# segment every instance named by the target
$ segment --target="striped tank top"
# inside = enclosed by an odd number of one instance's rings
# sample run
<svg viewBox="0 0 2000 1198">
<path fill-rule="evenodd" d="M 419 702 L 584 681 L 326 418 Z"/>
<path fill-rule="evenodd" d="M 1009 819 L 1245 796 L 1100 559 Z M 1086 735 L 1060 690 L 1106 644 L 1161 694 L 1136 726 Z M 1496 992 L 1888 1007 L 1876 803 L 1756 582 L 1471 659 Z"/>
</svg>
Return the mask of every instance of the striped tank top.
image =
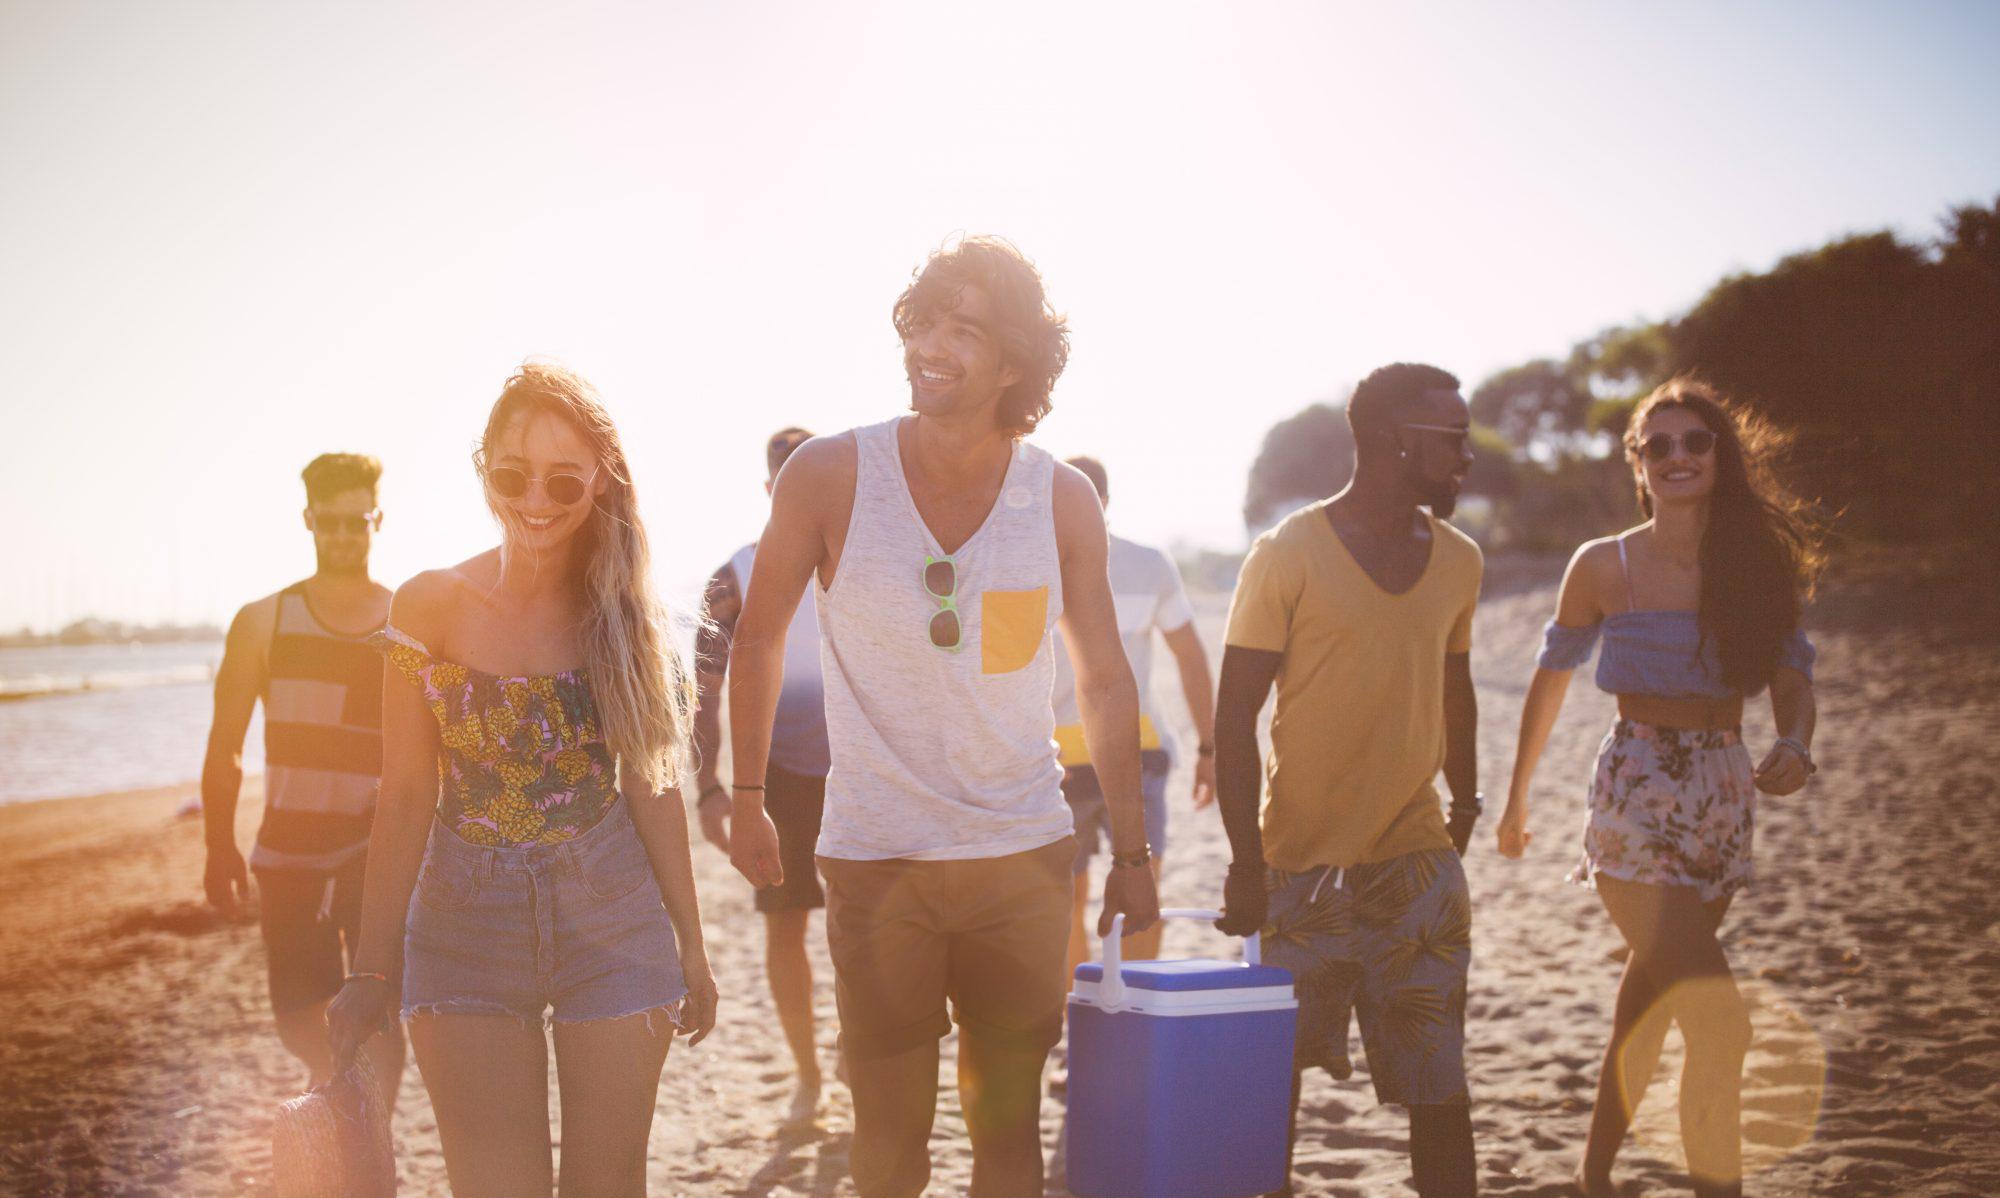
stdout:
<svg viewBox="0 0 2000 1198">
<path fill-rule="evenodd" d="M 902 468 L 897 439 L 900 418 L 855 430 L 858 464 L 852 515 L 832 588 L 813 583 L 821 630 L 822 677 L 831 762 L 818 853 L 837 859 L 971 859 L 1004 856 L 1052 844 L 1073 832 L 1054 741 L 1052 631 L 1061 612 L 1062 585 L 1053 509 L 1054 461 L 1046 451 L 1018 441 L 995 504 L 978 530 L 953 556 L 961 641 L 954 651 L 934 646 L 928 628 L 940 606 L 923 585 L 926 558 L 945 556 L 917 511 Z"/>
<path fill-rule="evenodd" d="M 373 628 L 350 635 L 327 628 L 312 613 L 301 582 L 279 593 L 275 632 L 269 649 L 265 717 L 266 803 L 250 864 L 263 869 L 324 871 L 336 868 L 365 851 L 377 797 L 381 762 L 383 660 L 366 640 Z"/>
</svg>

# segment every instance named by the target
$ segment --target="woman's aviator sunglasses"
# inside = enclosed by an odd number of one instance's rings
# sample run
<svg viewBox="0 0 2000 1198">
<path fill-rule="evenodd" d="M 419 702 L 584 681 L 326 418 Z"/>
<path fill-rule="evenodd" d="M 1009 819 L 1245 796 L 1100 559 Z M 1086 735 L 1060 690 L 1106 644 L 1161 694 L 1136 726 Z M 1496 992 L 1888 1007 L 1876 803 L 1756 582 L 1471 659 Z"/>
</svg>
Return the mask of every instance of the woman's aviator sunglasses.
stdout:
<svg viewBox="0 0 2000 1198">
<path fill-rule="evenodd" d="M 1679 434 L 1661 432 L 1650 435 L 1639 442 L 1638 449 L 1648 461 L 1658 463 L 1671 457 L 1677 444 L 1685 448 L 1688 454 L 1696 457 L 1705 456 L 1713 450 L 1717 441 L 1716 435 L 1711 430 L 1698 428 Z"/>
<path fill-rule="evenodd" d="M 486 483 L 498 497 L 511 500 L 523 497 L 532 483 L 540 482 L 548 499 L 563 506 L 574 505 L 583 499 L 597 472 L 586 478 L 571 474 L 555 474 L 538 478 L 518 469 L 509 467 L 493 467 L 484 472 Z"/>
</svg>

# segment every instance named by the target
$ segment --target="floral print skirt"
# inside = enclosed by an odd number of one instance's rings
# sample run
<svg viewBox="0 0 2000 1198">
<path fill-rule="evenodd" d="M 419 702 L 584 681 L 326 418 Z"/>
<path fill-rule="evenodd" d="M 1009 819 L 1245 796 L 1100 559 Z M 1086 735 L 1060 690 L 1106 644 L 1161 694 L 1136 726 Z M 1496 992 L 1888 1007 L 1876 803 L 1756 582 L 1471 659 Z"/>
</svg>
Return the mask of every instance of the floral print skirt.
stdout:
<svg viewBox="0 0 2000 1198">
<path fill-rule="evenodd" d="M 1693 887 L 1705 903 L 1734 893 L 1751 882 L 1755 795 L 1752 765 L 1739 731 L 1675 729 L 1619 719 L 1603 739 L 1596 762 L 1581 862 L 1567 880 L 1592 887 L 1598 874 L 1651 885 Z"/>
</svg>

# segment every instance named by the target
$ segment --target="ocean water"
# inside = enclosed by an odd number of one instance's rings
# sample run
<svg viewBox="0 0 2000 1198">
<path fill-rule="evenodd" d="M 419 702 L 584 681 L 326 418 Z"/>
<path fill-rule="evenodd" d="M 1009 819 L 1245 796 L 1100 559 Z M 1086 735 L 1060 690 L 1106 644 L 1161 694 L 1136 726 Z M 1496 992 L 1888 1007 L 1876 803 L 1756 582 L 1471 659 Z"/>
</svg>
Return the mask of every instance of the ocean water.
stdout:
<svg viewBox="0 0 2000 1198">
<path fill-rule="evenodd" d="M 199 779 L 212 712 L 212 676 L 221 656 L 221 641 L 150 645 L 98 645 L 0 649 L 0 803 L 172 785 Z M 245 738 L 245 772 L 262 771 L 261 707 Z"/>
</svg>

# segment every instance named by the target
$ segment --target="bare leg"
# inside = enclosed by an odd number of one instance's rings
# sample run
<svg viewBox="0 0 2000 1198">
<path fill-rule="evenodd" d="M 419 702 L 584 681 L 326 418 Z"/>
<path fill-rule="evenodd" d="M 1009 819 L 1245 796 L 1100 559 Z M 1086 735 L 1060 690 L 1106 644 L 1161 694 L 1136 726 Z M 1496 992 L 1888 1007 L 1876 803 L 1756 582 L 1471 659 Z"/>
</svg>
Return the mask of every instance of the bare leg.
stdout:
<svg viewBox="0 0 2000 1198">
<path fill-rule="evenodd" d="M 1646 1081 L 1657 1061 L 1664 1032 L 1663 1010 L 1679 1023 L 1688 1049 L 1680 1090 L 1681 1132 L 1697 1195 L 1723 1197 L 1741 1194 L 1740 1074 L 1751 1036 L 1748 1013 L 1715 933 L 1728 901 L 1701 904 L 1692 888 L 1652 886 L 1599 877 L 1599 896 L 1633 952 L 1627 970 L 1641 972 L 1647 991 L 1635 994 L 1631 1005 L 1645 1008 L 1628 1027 L 1625 1043 L 1606 1053 L 1606 1070 L 1614 1075 L 1609 1085 L 1600 1079 L 1599 1102 L 1586 1152 L 1585 1186 L 1598 1182 L 1587 1170 L 1596 1162 L 1604 1161 L 1604 1181 L 1618 1142 L 1604 1142 L 1615 1129 L 1621 1142 Z M 1603 1111 L 1608 1097 L 1620 1108 L 1615 1114 Z M 1620 1020 L 1629 1014 L 1621 985 Z"/>
<path fill-rule="evenodd" d="M 853 1178 L 859 1198 L 915 1198 L 922 1194 L 930 1176 L 929 1138 L 936 1110 L 939 1052 L 936 1040 L 927 1040 L 918 1047 L 893 1056 L 873 1058 L 848 1056 L 846 1060 L 854 1106 L 854 1128 L 850 1159 Z"/>
<path fill-rule="evenodd" d="M 786 1122 L 792 1124 L 809 1123 L 816 1113 L 822 1078 L 816 1047 L 812 993 L 813 976 L 805 944 L 809 914 L 805 908 L 766 912 L 766 973 L 779 1021 L 798 1070 L 799 1086 Z"/>
<path fill-rule="evenodd" d="M 1298 1118 L 1302 1095 L 1302 1073 L 1295 1070 L 1292 1074 L 1285 1168 L 1285 1184 L 1281 1189 L 1273 1191 L 1263 1198 L 1290 1198 L 1293 1193 L 1291 1182 L 1293 1161 L 1295 1153 Z"/>
<path fill-rule="evenodd" d="M 960 1094 L 973 1152 L 973 1171 L 969 1193 L 972 1198 L 1036 1198 L 1043 1193 L 1040 1130 L 1040 1074 L 1048 1052 L 1043 1049 L 1024 1049 L 960 1025 Z"/>
<path fill-rule="evenodd" d="M 410 1024 L 410 1040 L 436 1116 L 452 1192 L 501 1198 L 550 1198 L 553 1175 L 547 1088 L 547 1044 L 541 1027 L 512 1016 L 475 1014 L 424 1014 Z"/>
<path fill-rule="evenodd" d="M 1469 1104 L 1414 1104 L 1408 1108 L 1413 1182 L 1420 1198 L 1474 1198 L 1477 1192 L 1475 1155 Z"/>
<path fill-rule="evenodd" d="M 281 1044 L 307 1067 L 309 1073 L 308 1088 L 320 1085 L 329 1079 L 332 1071 L 332 1059 L 326 1021 L 329 999 L 274 1015 Z"/>
<path fill-rule="evenodd" d="M 385 1107 L 393 1114 L 396 1108 L 407 1054 L 406 1041 L 399 1020 L 369 1039 L 363 1046 L 363 1051 L 368 1054 L 381 1090 Z"/>
<path fill-rule="evenodd" d="M 658 1013 L 554 1025 L 554 1041 L 561 1098 L 562 1140 L 559 1179 L 562 1198 L 642 1198 L 646 1191 L 647 1148 L 662 1070 L 675 1027 Z"/>
</svg>

